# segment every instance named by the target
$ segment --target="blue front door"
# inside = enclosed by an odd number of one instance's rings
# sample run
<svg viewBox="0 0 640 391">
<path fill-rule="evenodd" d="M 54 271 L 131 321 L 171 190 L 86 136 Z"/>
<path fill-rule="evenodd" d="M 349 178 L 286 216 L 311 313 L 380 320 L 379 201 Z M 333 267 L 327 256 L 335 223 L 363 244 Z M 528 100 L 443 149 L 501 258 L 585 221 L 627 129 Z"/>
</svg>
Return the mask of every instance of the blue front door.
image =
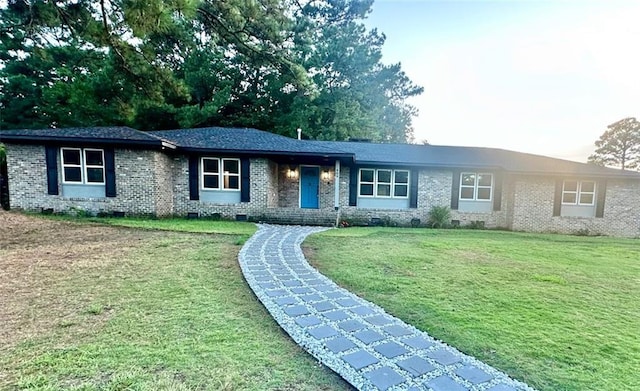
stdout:
<svg viewBox="0 0 640 391">
<path fill-rule="evenodd" d="M 318 196 L 319 190 L 319 167 L 315 167 L 301 166 L 300 187 L 300 204 L 301 208 L 318 208 L 319 206 Z"/>
</svg>

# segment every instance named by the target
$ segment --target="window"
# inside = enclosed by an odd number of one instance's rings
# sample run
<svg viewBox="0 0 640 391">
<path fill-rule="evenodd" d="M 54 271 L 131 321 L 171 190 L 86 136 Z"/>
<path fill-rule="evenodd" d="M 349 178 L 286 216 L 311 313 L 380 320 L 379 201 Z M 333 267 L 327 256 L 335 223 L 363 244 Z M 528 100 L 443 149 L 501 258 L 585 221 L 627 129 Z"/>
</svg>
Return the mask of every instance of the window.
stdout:
<svg viewBox="0 0 640 391">
<path fill-rule="evenodd" d="M 401 198 L 408 198 L 409 175 L 409 171 L 405 170 L 375 169 L 361 169 L 359 177 L 359 195 L 363 197 Z"/>
<path fill-rule="evenodd" d="M 76 184 L 87 184 L 104 185 L 105 181 L 105 174 L 104 151 L 100 149 L 63 148 L 61 148 L 63 175 L 63 183 Z"/>
<path fill-rule="evenodd" d="M 366 169 L 362 169 L 360 172 L 360 196 L 374 196 L 374 182 L 375 170 Z"/>
<path fill-rule="evenodd" d="M 394 171 L 394 196 L 399 197 L 408 197 L 409 172 L 408 171 Z"/>
<path fill-rule="evenodd" d="M 460 200 L 477 201 L 490 201 L 492 196 L 493 175 L 486 173 L 461 173 L 460 190 Z"/>
<path fill-rule="evenodd" d="M 205 190 L 230 190 L 235 191 L 240 190 L 240 163 L 239 159 L 213 158 L 202 158 L 202 188 Z"/>
<path fill-rule="evenodd" d="M 377 170 L 377 183 L 376 196 L 381 197 L 391 197 L 392 172 L 391 170 Z"/>
<path fill-rule="evenodd" d="M 568 205 L 594 205 L 595 199 L 595 193 L 596 187 L 594 181 L 579 181 L 571 180 L 569 181 L 564 181 L 562 197 L 562 203 Z"/>
</svg>

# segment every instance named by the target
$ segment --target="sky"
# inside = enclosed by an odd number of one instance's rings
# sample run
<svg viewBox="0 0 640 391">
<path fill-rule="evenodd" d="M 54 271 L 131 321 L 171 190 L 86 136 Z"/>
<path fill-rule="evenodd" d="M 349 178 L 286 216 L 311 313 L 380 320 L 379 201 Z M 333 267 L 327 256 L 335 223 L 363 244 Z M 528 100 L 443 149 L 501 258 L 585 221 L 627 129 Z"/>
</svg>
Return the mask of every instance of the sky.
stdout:
<svg viewBox="0 0 640 391">
<path fill-rule="evenodd" d="M 416 140 L 426 140 L 433 145 L 457 145 L 501 148 L 585 162 L 595 148 L 594 143 L 610 124 L 627 117 L 640 117 L 640 1 L 570 0 L 543 1 L 375 0 L 372 12 L 365 24 L 370 28 L 375 27 L 387 36 L 383 52 L 383 63 L 400 63 L 410 79 L 425 89 L 422 95 L 408 101 L 420 110 L 413 122 Z"/>
</svg>

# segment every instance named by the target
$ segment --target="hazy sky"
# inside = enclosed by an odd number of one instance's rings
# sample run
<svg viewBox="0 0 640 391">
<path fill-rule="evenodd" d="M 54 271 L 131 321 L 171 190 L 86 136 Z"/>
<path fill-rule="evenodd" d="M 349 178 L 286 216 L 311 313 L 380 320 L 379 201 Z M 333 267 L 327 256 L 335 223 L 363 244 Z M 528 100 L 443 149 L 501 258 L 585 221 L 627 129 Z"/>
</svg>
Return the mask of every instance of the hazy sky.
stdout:
<svg viewBox="0 0 640 391">
<path fill-rule="evenodd" d="M 384 63 L 401 62 L 404 70 L 413 81 L 426 89 L 421 96 L 411 101 L 421 112 L 414 122 L 416 139 L 426 139 L 432 144 L 495 147 L 584 161 L 594 148 L 593 144 L 609 124 L 626 117 L 640 115 L 640 1 L 506 1 L 376 0 L 366 25 L 377 28 L 388 37 L 382 54 Z"/>
</svg>

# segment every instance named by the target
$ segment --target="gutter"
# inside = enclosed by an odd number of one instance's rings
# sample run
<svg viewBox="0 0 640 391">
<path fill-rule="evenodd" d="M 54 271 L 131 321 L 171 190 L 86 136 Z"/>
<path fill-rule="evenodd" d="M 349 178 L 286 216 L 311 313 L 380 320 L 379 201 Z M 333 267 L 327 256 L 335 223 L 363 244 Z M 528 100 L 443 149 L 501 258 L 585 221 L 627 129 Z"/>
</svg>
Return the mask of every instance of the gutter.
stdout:
<svg viewBox="0 0 640 391">
<path fill-rule="evenodd" d="M 0 142 L 19 142 L 29 144 L 39 144 L 54 143 L 59 145 L 70 144 L 101 145 L 109 145 L 127 147 L 135 146 L 140 147 L 148 147 L 160 149 L 170 149 L 175 150 L 177 146 L 161 139 L 155 140 L 139 140 L 117 139 L 104 139 L 94 138 L 90 139 L 79 137 L 36 137 L 5 135 L 0 137 Z"/>
<path fill-rule="evenodd" d="M 201 153 L 218 153 L 238 155 L 249 155 L 254 156 L 258 155 L 267 156 L 289 156 L 312 157 L 332 158 L 341 159 L 355 159 L 354 154 L 346 153 L 309 152 L 281 151 L 254 150 L 221 149 L 200 148 L 184 147 L 178 147 L 176 152 Z"/>
</svg>

